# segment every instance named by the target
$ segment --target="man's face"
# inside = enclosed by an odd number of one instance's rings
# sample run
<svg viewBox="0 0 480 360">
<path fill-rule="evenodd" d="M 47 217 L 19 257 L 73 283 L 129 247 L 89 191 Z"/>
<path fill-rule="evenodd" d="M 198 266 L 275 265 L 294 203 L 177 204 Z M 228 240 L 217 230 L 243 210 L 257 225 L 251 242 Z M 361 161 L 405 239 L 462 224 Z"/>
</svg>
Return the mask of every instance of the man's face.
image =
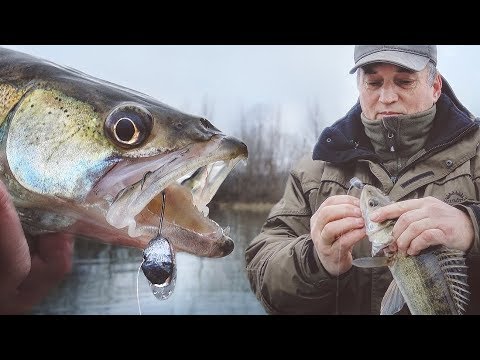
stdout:
<svg viewBox="0 0 480 360">
<path fill-rule="evenodd" d="M 386 116 L 412 114 L 424 111 L 430 109 L 437 100 L 441 92 L 441 77 L 437 74 L 433 86 L 429 84 L 427 80 L 428 74 L 428 67 L 419 72 L 414 72 L 392 64 L 382 63 L 377 63 L 359 69 L 360 72 L 358 85 L 360 102 L 363 113 L 369 120 L 379 120 Z"/>
</svg>

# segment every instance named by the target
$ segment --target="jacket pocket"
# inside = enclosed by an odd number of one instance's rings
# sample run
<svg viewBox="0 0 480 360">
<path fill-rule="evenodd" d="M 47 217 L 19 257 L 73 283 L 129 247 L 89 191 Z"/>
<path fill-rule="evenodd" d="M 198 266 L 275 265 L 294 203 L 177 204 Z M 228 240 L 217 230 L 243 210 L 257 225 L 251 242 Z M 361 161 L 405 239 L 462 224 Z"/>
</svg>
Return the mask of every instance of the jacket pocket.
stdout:
<svg viewBox="0 0 480 360">
<path fill-rule="evenodd" d="M 431 183 L 426 186 L 424 196 L 432 196 L 445 202 L 453 206 L 469 200 L 476 200 L 476 194 L 475 187 L 471 173 L 470 160 L 467 160 L 466 162 L 459 166 L 446 176 Z"/>
</svg>

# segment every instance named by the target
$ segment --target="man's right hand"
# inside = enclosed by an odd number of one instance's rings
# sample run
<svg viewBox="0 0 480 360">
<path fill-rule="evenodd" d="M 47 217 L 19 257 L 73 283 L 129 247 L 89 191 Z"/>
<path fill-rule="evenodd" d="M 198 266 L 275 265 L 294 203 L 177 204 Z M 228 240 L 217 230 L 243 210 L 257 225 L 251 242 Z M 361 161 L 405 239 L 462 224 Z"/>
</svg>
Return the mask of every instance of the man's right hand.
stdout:
<svg viewBox="0 0 480 360">
<path fill-rule="evenodd" d="M 326 199 L 312 217 L 310 221 L 311 235 L 314 245 L 321 262 L 326 270 L 333 276 L 338 276 L 344 273 L 350 269 L 352 265 L 352 249 L 355 244 L 366 236 L 364 223 L 359 205 L 359 199 L 349 195 L 335 195 Z"/>
</svg>

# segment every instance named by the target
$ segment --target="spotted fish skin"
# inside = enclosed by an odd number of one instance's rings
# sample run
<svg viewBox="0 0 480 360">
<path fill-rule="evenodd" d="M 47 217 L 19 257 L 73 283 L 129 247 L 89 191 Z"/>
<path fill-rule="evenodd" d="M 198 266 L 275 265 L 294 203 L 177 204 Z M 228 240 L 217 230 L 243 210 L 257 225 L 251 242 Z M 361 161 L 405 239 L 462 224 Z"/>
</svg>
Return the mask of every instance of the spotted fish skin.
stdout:
<svg viewBox="0 0 480 360">
<path fill-rule="evenodd" d="M 389 267 L 395 282 L 399 288 L 412 315 L 460 315 L 464 313 L 468 304 L 469 294 L 467 280 L 467 274 L 464 255 L 461 251 L 451 250 L 444 247 L 438 247 L 433 250 L 429 250 L 415 256 L 394 256 Z M 384 302 L 382 308 L 387 308 L 388 304 Z"/>
</svg>

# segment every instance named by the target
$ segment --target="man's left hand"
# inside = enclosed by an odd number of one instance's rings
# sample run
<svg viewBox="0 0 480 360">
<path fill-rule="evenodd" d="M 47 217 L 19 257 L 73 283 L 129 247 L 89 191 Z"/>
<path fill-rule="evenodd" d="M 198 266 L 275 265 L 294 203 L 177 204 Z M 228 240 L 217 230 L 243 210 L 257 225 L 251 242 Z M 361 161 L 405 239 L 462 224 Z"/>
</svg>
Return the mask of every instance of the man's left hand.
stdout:
<svg viewBox="0 0 480 360">
<path fill-rule="evenodd" d="M 388 219 L 394 219 L 398 218 L 392 232 L 395 242 L 390 246 L 390 250 L 397 251 L 411 255 L 416 255 L 421 251 L 433 245 L 443 245 L 449 248 L 467 251 L 472 245 L 474 238 L 474 229 L 470 217 L 462 211 L 433 197 L 426 197 L 426 198 L 407 200 L 394 203 L 383 207 L 375 211 L 370 218 L 374 222 L 382 222 Z"/>
</svg>

